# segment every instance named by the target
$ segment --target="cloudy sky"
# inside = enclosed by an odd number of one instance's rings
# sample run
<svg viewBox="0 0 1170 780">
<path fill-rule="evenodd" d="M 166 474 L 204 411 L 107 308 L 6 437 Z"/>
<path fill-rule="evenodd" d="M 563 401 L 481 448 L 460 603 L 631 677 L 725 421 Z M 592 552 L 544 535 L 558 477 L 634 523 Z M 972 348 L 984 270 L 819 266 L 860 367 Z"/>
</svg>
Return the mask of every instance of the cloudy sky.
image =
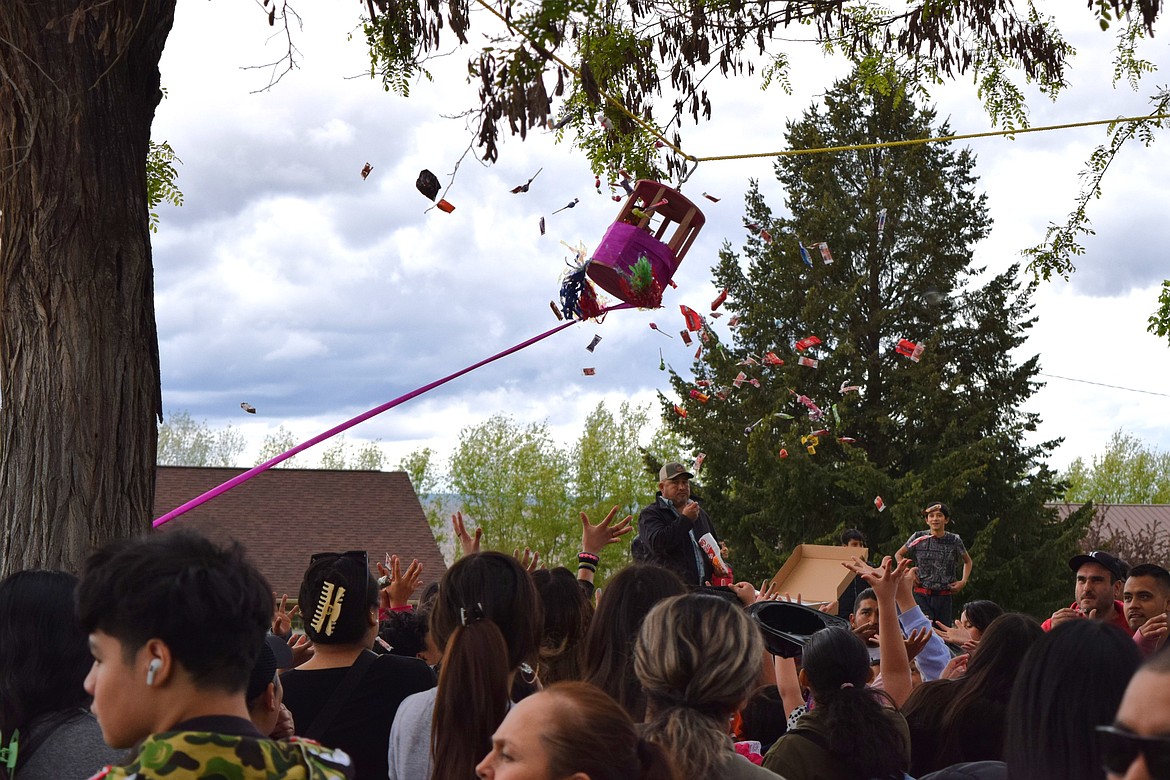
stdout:
<svg viewBox="0 0 1170 780">
<path fill-rule="evenodd" d="M 164 207 L 154 247 L 164 406 L 217 426 L 235 425 L 250 440 L 245 465 L 254 463 L 262 437 L 283 425 L 301 440 L 557 325 L 549 306 L 569 252 L 560 242 L 595 247 L 619 206 L 596 192 L 584 156 L 538 131 L 525 140 L 507 138 L 499 164 L 486 168 L 468 155 L 447 198 L 457 207 L 451 215 L 433 210 L 412 184 L 421 168 L 433 170 L 444 184 L 470 139 L 462 121 L 442 118 L 470 106 L 475 96 L 459 79 L 417 84 L 410 99 L 387 93 L 366 75 L 368 57 L 356 26 L 362 4 L 303 4 L 304 30 L 295 31 L 301 66 L 268 91 L 269 71 L 259 67 L 283 55 L 284 40 L 273 35 L 258 4 L 183 0 L 164 55 L 161 74 L 169 96 L 158 111 L 153 137 L 170 142 L 181 159 L 182 208 Z M 1044 415 L 1040 438 L 1065 437 L 1054 465 L 1100 451 L 1112 431 L 1121 427 L 1170 450 L 1170 397 L 1108 388 L 1102 384 L 1170 394 L 1170 346 L 1144 331 L 1162 280 L 1169 275 L 1170 136 L 1152 146 L 1126 148 L 1107 179 L 1105 197 L 1091 205 L 1095 231 L 1071 281 L 1043 284 L 1027 354 L 1039 354 L 1048 385 L 1026 404 Z M 662 312 L 618 312 L 600 325 L 585 322 L 364 423 L 347 434 L 348 442 L 380 440 L 391 464 L 421 445 L 449 454 L 460 429 L 502 411 L 523 422 L 544 421 L 565 444 L 579 433 L 584 417 L 600 400 L 650 402 L 669 385 L 658 368 L 660 348 L 675 368 L 689 367 L 688 349 L 649 330 L 650 320 L 681 328 L 678 303 L 705 308 L 715 295 L 709 271 L 724 240 L 740 245 L 743 195 L 753 177 L 776 209 L 783 200 L 768 160 L 701 164 L 684 191 L 702 203 L 708 222 L 680 269 Z M 1039 241 L 1049 221 L 1062 222 L 1078 189 L 1077 173 L 1105 133 L 1102 127 L 971 141 L 996 227 L 976 255 L 992 272 L 1018 260 L 1020 250 Z M 792 97 L 748 81 L 718 85 L 714 122 L 686 133 L 687 151 L 704 155 L 784 149 L 782 127 L 849 66 L 798 49 Z M 1060 10 L 1077 51 L 1068 93 L 1055 105 L 1032 92 L 1032 124 L 1045 125 L 1147 113 L 1147 97 L 1170 71 L 1168 43 L 1160 37 L 1145 52 L 1161 69 L 1137 92 L 1111 87 L 1108 37 L 1099 33 L 1083 4 L 1049 2 Z M 970 83 L 938 91 L 935 104 L 957 133 L 991 129 Z M 529 194 L 507 192 L 543 167 Z M 592 355 L 583 348 L 596 333 L 604 339 Z M 467 58 L 461 51 L 448 60 L 457 73 Z M 241 400 L 259 409 L 255 418 L 240 411 Z M 717 205 L 700 199 L 704 190 L 723 198 Z M 367 181 L 358 174 L 367 161 L 374 167 Z M 575 209 L 550 214 L 577 197 Z"/>
</svg>

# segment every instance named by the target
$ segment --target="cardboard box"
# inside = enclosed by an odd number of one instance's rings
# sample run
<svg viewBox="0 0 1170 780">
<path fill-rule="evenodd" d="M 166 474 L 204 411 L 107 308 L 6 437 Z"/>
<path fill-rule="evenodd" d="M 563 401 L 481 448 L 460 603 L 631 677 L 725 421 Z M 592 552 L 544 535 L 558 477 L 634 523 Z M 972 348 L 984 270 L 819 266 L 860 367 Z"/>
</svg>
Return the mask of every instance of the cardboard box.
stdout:
<svg viewBox="0 0 1170 780">
<path fill-rule="evenodd" d="M 868 550 L 863 548 L 806 544 L 801 544 L 796 547 L 789 558 L 772 579 L 780 592 L 789 594 L 794 599 L 800 594 L 802 602 L 809 605 L 820 605 L 837 599 L 856 575 L 841 564 L 857 557 L 867 560 Z"/>
</svg>

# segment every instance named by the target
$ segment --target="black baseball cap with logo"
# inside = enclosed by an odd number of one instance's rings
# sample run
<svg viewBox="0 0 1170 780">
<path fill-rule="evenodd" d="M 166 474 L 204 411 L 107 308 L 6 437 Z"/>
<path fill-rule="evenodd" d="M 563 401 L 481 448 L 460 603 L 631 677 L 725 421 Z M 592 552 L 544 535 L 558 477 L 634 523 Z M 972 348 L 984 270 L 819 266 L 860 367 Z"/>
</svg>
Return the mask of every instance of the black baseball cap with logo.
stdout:
<svg viewBox="0 0 1170 780">
<path fill-rule="evenodd" d="M 1129 566 L 1122 560 L 1104 551 L 1092 551 L 1080 555 L 1074 556 L 1069 562 L 1070 569 L 1075 573 L 1086 563 L 1095 563 L 1103 567 L 1111 573 L 1114 581 L 1123 580 L 1128 576 Z"/>
</svg>

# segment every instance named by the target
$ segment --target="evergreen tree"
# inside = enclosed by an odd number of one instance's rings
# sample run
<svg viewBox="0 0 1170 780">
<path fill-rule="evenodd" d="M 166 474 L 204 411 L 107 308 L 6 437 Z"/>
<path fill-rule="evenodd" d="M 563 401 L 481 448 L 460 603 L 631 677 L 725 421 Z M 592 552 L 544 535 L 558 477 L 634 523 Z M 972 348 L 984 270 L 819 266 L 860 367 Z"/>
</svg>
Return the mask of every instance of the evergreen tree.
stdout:
<svg viewBox="0 0 1170 780">
<path fill-rule="evenodd" d="M 692 386 L 675 373 L 671 381 L 688 409 L 685 419 L 668 410 L 666 419 L 707 455 L 704 491 L 709 509 L 736 554 L 737 573 L 771 575 L 798 542 L 830 543 L 845 526 L 864 529 L 875 556 L 892 553 L 915 530 L 924 527 L 920 509 L 936 499 L 951 505 L 953 530 L 964 538 L 975 561 L 975 574 L 961 601 L 977 596 L 1040 614 L 1068 597 L 1067 561 L 1081 535 L 1086 517 L 1061 526 L 1043 504 L 1057 495 L 1056 477 L 1042 461 L 1058 442 L 1027 444 L 1023 435 L 1035 429 L 1038 417 L 1020 408 L 1036 388 L 1036 357 L 1014 364 L 1012 355 L 1031 327 L 1031 286 L 1020 282 L 1016 266 L 990 278 L 972 265 L 973 246 L 991 229 L 984 196 L 975 192 L 974 155 L 944 143 L 781 158 L 774 170 L 787 192 L 787 215 L 774 214 L 753 183 L 747 198 L 745 259 L 726 246 L 715 270 L 716 283 L 729 291 L 726 307 L 739 321 L 727 346 L 710 331 L 695 377 L 709 381 L 707 404 L 690 397 Z M 947 126 L 935 127 L 935 113 L 904 99 L 859 94 L 847 80 L 838 84 L 786 131 L 792 149 L 854 144 L 947 134 Z M 902 339 L 923 349 L 915 359 L 896 351 Z M 795 342 L 813 335 L 821 344 L 799 350 Z M 766 365 L 769 351 L 785 361 L 783 366 Z M 879 513 L 874 500 L 880 495 L 888 510 Z M 815 367 L 798 364 L 801 357 L 818 361 Z M 733 379 L 742 371 L 747 377 L 736 389 Z M 823 416 L 798 398 L 805 395 Z M 826 244 L 831 264 L 817 245 Z"/>
</svg>

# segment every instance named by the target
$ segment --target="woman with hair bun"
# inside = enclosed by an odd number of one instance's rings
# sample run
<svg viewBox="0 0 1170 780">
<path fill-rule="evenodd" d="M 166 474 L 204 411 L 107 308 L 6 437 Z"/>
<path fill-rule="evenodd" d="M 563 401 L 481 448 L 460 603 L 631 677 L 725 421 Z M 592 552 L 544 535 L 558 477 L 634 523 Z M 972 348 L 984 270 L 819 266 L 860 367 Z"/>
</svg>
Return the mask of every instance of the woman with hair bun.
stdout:
<svg viewBox="0 0 1170 780">
<path fill-rule="evenodd" d="M 764 757 L 764 766 L 783 772 L 789 780 L 902 780 L 909 765 L 910 755 L 910 737 L 905 719 L 895 710 L 886 692 L 868 687 L 871 671 L 869 652 L 862 640 L 846 628 L 827 628 L 813 634 L 804 646 L 800 684 L 812 691 L 814 707 L 801 717 L 798 726 L 780 738 Z"/>
<path fill-rule="evenodd" d="M 677 776 L 666 754 L 660 747 L 639 737 L 635 725 L 623 708 L 611 697 L 593 685 L 577 682 L 561 682 L 525 699 L 513 708 L 492 736 L 492 750 L 475 769 L 480 780 L 659 780 L 676 780 Z"/>
<path fill-rule="evenodd" d="M 729 720 L 751 695 L 760 676 L 763 641 L 758 626 L 738 607 L 719 597 L 697 594 L 670 597 L 653 608 L 643 621 L 634 650 L 634 671 L 645 690 L 647 706 L 642 736 L 665 749 L 681 775 L 688 778 L 719 778 L 723 780 L 776 780 L 776 774 L 736 754 L 729 733 Z"/>
</svg>

